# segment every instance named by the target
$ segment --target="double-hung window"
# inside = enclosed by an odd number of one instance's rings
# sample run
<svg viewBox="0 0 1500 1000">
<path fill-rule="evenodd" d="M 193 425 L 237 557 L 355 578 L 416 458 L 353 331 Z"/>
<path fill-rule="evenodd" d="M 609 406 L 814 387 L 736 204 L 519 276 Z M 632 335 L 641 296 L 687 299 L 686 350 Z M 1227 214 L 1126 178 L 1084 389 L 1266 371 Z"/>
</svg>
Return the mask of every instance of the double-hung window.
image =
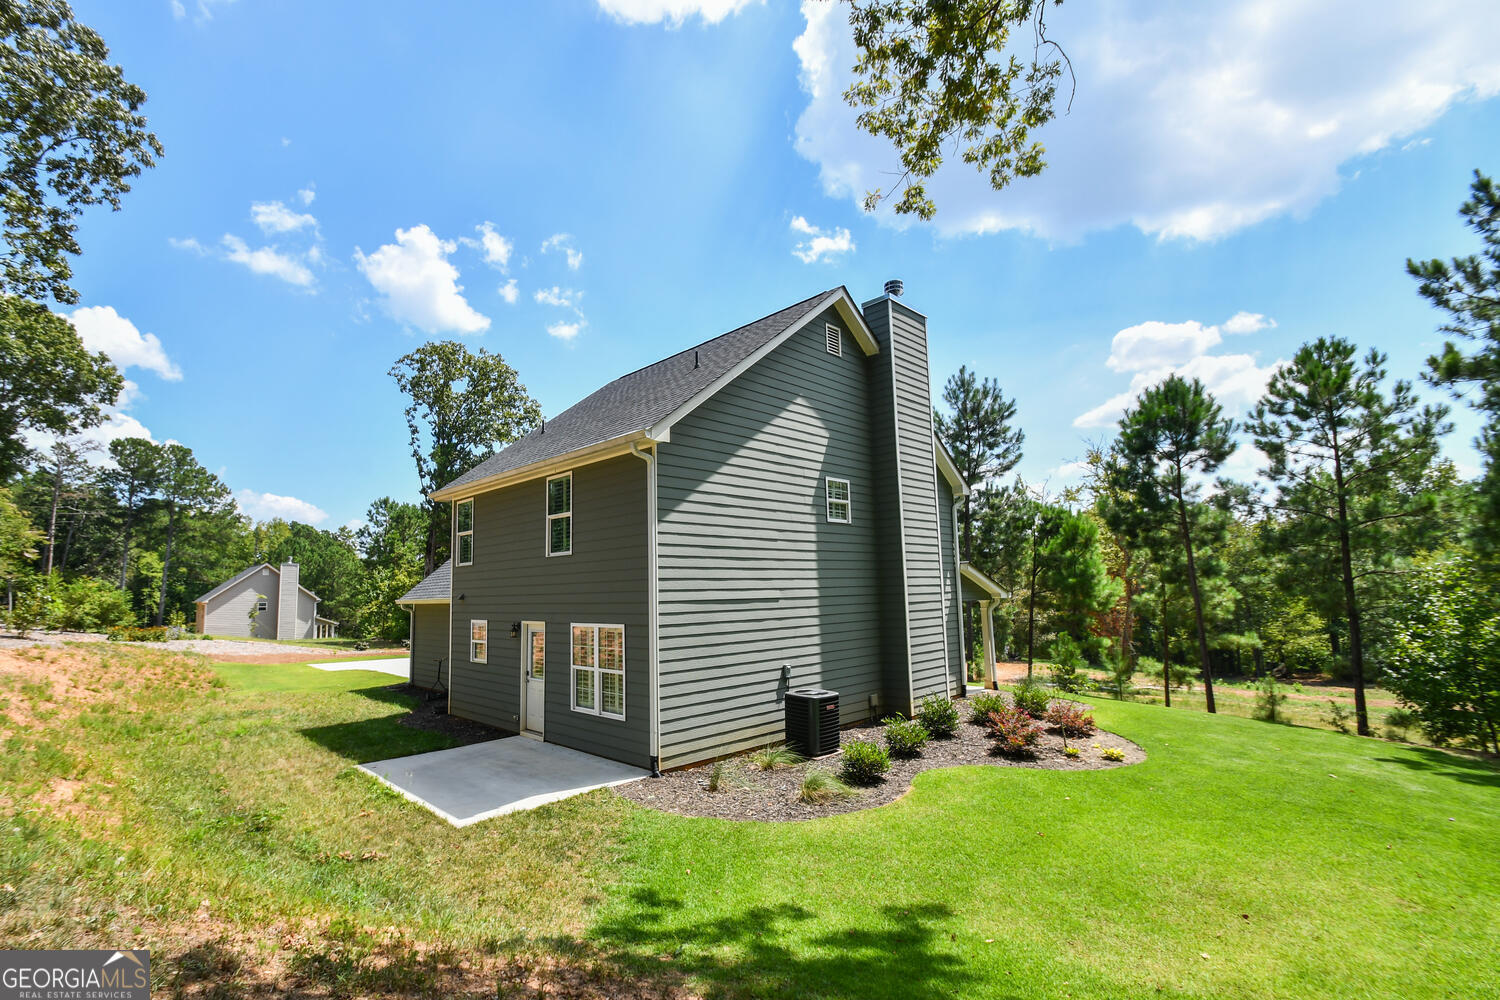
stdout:
<svg viewBox="0 0 1500 1000">
<path fill-rule="evenodd" d="M 268 599 L 259 599 L 255 605 L 255 611 L 258 613 L 266 612 L 268 609 Z"/>
<path fill-rule="evenodd" d="M 455 507 L 455 517 L 457 560 L 458 566 L 467 566 L 473 563 L 473 499 L 458 501 Z"/>
<path fill-rule="evenodd" d="M 619 719 L 625 718 L 624 655 L 624 625 L 574 625 L 571 630 L 572 666 L 572 707 L 576 711 Z"/>
<path fill-rule="evenodd" d="M 470 662 L 487 663 L 487 620 L 470 620 Z"/>
<path fill-rule="evenodd" d="M 828 477 L 825 482 L 825 494 L 827 521 L 833 523 L 851 523 L 851 501 L 850 484 L 848 480 Z"/>
<path fill-rule="evenodd" d="M 548 556 L 570 555 L 572 547 L 572 472 L 548 478 L 546 482 L 546 552 Z"/>
</svg>

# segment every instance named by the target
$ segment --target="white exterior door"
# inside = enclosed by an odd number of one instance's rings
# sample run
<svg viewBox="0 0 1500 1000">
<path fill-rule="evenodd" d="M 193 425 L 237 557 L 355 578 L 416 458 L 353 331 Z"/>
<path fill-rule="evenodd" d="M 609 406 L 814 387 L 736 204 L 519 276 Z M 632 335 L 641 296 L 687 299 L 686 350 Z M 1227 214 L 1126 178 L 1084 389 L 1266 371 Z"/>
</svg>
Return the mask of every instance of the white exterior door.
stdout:
<svg viewBox="0 0 1500 1000">
<path fill-rule="evenodd" d="M 539 624 L 526 624 L 523 647 L 523 731 L 540 736 L 544 732 L 545 628 Z"/>
</svg>

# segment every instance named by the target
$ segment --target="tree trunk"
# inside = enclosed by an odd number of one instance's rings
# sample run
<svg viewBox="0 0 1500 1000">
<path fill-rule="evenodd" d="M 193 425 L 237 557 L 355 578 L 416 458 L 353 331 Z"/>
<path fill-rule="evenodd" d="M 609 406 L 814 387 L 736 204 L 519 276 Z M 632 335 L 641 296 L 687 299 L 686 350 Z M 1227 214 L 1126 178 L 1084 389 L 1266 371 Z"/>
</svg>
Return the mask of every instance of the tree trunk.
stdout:
<svg viewBox="0 0 1500 1000">
<path fill-rule="evenodd" d="M 1036 547 L 1036 534 L 1034 526 L 1031 541 L 1031 568 L 1028 592 L 1028 641 L 1027 652 L 1028 682 L 1033 678 L 1034 649 L 1035 602 L 1036 592 L 1037 566 Z"/>
<path fill-rule="evenodd" d="M 1131 557 L 1128 551 L 1124 552 L 1123 577 L 1125 591 L 1124 596 L 1125 604 L 1121 636 L 1122 652 L 1125 664 L 1133 669 L 1135 660 L 1133 653 L 1133 620 L 1132 616 L 1133 586 L 1130 574 Z"/>
<path fill-rule="evenodd" d="M 1162 642 L 1162 666 L 1164 682 L 1164 706 L 1169 708 L 1171 704 L 1170 697 L 1170 640 L 1167 615 L 1168 608 L 1167 601 L 1168 590 L 1163 580 L 1161 587 L 1161 620 Z"/>
<path fill-rule="evenodd" d="M 1355 697 L 1356 729 L 1360 736 L 1370 736 L 1370 731 L 1364 684 L 1364 665 L 1360 617 L 1352 570 L 1352 557 L 1340 450 L 1336 429 L 1332 433 L 1335 483 L 1338 505 L 1338 525 L 1341 569 Z"/>
<path fill-rule="evenodd" d="M 133 525 L 134 513 L 133 503 L 128 499 L 122 541 L 122 554 L 119 587 L 122 591 L 127 587 L 130 539 Z"/>
<path fill-rule="evenodd" d="M 1201 597 L 1199 590 L 1190 528 L 1186 516 L 1185 502 L 1182 495 L 1182 474 L 1180 466 L 1177 470 L 1177 500 L 1179 526 L 1185 548 L 1188 581 L 1194 609 L 1199 657 L 1204 683 L 1207 713 L 1216 714 L 1212 680 L 1212 672 L 1206 638 L 1206 629 Z"/>
<path fill-rule="evenodd" d="M 54 469 L 47 537 L 47 552 L 45 570 L 45 575 L 50 576 L 53 571 L 57 511 L 59 503 L 61 480 L 61 463 Z"/>
<path fill-rule="evenodd" d="M 171 557 L 175 533 L 175 502 L 168 501 L 168 527 L 162 573 L 159 601 L 155 624 L 159 626 L 164 625 L 165 609 Z"/>
</svg>

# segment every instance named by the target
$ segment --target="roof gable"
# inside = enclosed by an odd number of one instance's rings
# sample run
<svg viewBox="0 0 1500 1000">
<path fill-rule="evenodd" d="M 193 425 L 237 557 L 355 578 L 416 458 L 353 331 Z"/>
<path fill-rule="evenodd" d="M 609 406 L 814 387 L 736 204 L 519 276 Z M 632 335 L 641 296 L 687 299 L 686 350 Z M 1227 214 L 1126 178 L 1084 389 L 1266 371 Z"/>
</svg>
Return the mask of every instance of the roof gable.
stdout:
<svg viewBox="0 0 1500 1000">
<path fill-rule="evenodd" d="M 432 494 L 433 499 L 452 500 L 498 485 L 510 475 L 611 442 L 642 439 L 665 440 L 671 425 L 739 374 L 792 333 L 827 308 L 837 309 L 866 353 L 879 350 L 847 291 L 841 287 L 823 292 L 612 381 Z"/>
<path fill-rule="evenodd" d="M 279 587 L 280 575 L 279 568 L 268 563 L 260 563 L 252 566 L 232 577 L 195 600 L 195 604 L 204 603 L 216 597 L 232 586 L 242 581 L 258 570 L 267 569 L 277 577 Z M 321 598 L 313 592 L 299 583 L 297 588 L 315 601 L 321 602 Z"/>
</svg>

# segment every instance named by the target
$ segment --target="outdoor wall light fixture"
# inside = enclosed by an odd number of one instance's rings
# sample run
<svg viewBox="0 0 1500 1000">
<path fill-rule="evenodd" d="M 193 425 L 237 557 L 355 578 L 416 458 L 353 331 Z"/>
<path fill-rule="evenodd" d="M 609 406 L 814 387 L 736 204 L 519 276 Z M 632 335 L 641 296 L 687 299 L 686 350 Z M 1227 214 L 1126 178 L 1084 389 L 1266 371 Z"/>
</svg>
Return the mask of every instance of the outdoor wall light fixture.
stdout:
<svg viewBox="0 0 1500 1000">
<path fill-rule="evenodd" d="M 461 602 L 465 600 L 465 594 L 460 592 L 457 599 Z"/>
<path fill-rule="evenodd" d="M 511 624 L 510 629 L 510 634 L 511 638 L 520 638 L 521 622 L 517 621 Z"/>
</svg>

